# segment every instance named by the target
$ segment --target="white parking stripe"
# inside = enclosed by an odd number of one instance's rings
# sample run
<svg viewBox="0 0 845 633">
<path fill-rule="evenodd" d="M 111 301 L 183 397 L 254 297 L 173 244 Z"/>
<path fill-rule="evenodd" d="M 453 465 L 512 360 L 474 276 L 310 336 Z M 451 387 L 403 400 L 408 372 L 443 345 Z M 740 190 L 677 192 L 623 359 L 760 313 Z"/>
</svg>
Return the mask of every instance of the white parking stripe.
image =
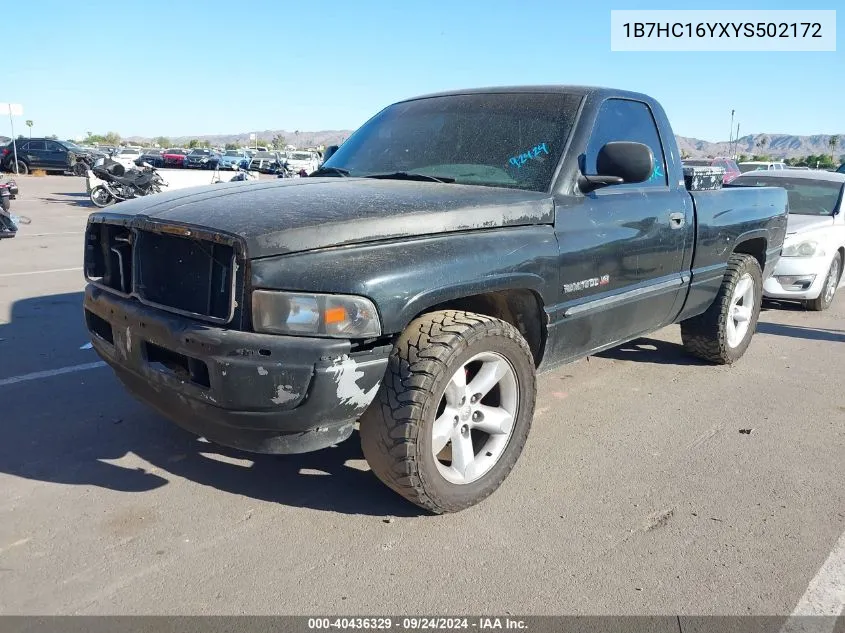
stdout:
<svg viewBox="0 0 845 633">
<path fill-rule="evenodd" d="M 808 630 L 820 633 L 833 631 L 836 623 L 836 616 L 845 614 L 845 532 L 838 540 L 831 553 L 810 583 L 805 593 L 794 609 L 793 613 L 781 629 L 781 633 L 795 633 Z M 829 616 L 822 619 L 816 618 L 811 620 L 805 616 Z"/>
<path fill-rule="evenodd" d="M 94 362 L 50 370 L 41 371 L 3 379 L 0 379 L 0 387 L 6 386 L 23 382 L 65 374 L 88 370 L 106 366 L 106 363 L 102 361 Z"/>
<path fill-rule="evenodd" d="M 74 267 L 72 268 L 54 269 L 34 271 L 30 271 L 13 273 L 0 273 L 0 277 L 8 277 L 41 274 L 64 272 L 77 271 L 82 271 L 84 267 Z"/>
<path fill-rule="evenodd" d="M 18 238 L 39 237 L 47 236 L 68 235 L 79 235 L 82 233 L 80 231 L 58 232 L 41 233 L 29 234 L 24 234 L 19 231 L 16 237 Z"/>
</svg>

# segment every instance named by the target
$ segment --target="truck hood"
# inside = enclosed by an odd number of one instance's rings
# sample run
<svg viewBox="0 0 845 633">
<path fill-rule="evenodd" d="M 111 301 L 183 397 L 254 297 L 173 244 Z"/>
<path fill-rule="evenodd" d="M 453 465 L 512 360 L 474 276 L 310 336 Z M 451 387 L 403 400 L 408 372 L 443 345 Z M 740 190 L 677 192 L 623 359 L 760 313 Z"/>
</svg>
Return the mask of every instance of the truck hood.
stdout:
<svg viewBox="0 0 845 633">
<path fill-rule="evenodd" d="M 553 199 L 545 193 L 478 186 L 426 182 L 327 177 L 227 183 L 178 190 L 130 200 L 93 214 L 91 218 L 130 223 L 148 221 L 207 229 L 241 237 L 245 242 L 249 259 L 395 238 L 412 237 L 477 229 L 554 223 Z"/>
<path fill-rule="evenodd" d="M 834 221 L 833 217 L 829 216 L 818 216 L 790 214 L 787 221 L 787 235 L 791 235 L 805 233 L 827 227 L 832 226 Z"/>
</svg>

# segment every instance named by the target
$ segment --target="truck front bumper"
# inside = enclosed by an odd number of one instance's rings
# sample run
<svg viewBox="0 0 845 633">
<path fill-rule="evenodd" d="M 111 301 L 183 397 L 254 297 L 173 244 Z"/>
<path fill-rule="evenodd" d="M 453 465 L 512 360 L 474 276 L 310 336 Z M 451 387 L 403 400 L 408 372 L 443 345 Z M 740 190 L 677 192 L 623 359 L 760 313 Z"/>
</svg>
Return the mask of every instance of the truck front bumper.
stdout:
<svg viewBox="0 0 845 633">
<path fill-rule="evenodd" d="M 85 290 L 84 313 L 94 349 L 112 368 L 131 394 L 183 428 L 218 444 L 259 453 L 300 453 L 321 449 L 349 438 L 355 422 L 375 397 L 386 369 L 390 346 L 384 346 L 364 352 L 350 353 L 351 343 L 344 340 L 267 335 L 217 328 L 145 306 L 136 301 L 120 298 L 89 284 Z"/>
</svg>

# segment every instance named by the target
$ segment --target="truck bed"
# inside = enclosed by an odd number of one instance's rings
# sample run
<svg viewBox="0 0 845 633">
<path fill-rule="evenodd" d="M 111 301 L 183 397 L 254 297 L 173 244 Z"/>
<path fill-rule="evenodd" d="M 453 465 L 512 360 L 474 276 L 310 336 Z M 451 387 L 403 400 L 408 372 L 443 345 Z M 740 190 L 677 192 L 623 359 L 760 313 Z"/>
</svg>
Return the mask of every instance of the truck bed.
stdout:
<svg viewBox="0 0 845 633">
<path fill-rule="evenodd" d="M 788 212 L 787 192 L 783 189 L 775 187 L 733 188 L 729 187 L 711 191 L 689 191 L 695 207 L 697 240 L 689 267 L 691 271 L 691 286 L 686 304 L 678 320 L 700 313 L 707 308 L 720 284 L 727 264 L 726 252 L 730 252 L 735 244 L 740 241 L 753 240 L 749 247 L 761 261 L 764 277 L 768 276 L 776 263 L 785 237 Z"/>
</svg>

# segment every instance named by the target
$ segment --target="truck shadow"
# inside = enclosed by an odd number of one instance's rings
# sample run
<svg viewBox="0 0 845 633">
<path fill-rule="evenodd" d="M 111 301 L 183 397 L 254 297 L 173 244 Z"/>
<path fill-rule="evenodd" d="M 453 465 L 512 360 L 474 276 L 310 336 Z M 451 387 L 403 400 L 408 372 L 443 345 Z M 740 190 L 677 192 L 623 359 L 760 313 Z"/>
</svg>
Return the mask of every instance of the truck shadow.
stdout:
<svg viewBox="0 0 845 633">
<path fill-rule="evenodd" d="M 95 364 L 100 360 L 93 351 L 80 348 L 89 338 L 82 319 L 82 292 L 22 299 L 13 304 L 9 324 L 0 323 L 0 407 L 4 437 L 0 445 L 0 473 L 46 482 L 87 487 L 94 486 L 125 493 L 139 493 L 161 488 L 178 477 L 233 494 L 273 503 L 339 513 L 381 516 L 418 516 L 425 513 L 388 489 L 369 471 L 364 460 L 357 431 L 349 439 L 335 447 L 299 455 L 256 455 L 203 442 L 129 397 L 109 368 Z M 82 370 L 56 374 L 55 369 L 85 365 Z"/>
<path fill-rule="evenodd" d="M 615 360 L 660 364 L 688 366 L 703 365 L 708 364 L 703 361 L 689 355 L 680 344 L 649 338 L 640 338 L 598 354 L 598 357 Z"/>
</svg>

